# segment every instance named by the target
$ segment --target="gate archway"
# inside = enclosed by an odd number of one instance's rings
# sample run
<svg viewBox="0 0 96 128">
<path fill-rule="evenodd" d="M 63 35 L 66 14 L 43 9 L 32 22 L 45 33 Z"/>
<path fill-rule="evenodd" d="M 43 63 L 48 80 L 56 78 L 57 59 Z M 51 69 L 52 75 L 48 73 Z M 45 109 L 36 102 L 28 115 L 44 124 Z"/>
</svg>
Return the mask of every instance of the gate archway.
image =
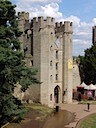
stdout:
<svg viewBox="0 0 96 128">
<path fill-rule="evenodd" d="M 60 87 L 57 85 L 54 89 L 54 93 L 55 103 L 59 103 L 60 101 L 59 102 L 60 96 Z"/>
</svg>

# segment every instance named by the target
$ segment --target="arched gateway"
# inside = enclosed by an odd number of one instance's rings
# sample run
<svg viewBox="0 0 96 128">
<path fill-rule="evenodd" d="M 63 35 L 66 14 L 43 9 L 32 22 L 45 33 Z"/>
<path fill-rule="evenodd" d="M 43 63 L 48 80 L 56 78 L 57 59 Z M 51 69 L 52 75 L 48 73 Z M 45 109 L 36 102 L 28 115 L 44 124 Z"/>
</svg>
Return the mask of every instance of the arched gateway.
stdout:
<svg viewBox="0 0 96 128">
<path fill-rule="evenodd" d="M 59 103 L 60 101 L 60 87 L 57 85 L 54 89 L 54 95 L 55 103 Z"/>
</svg>

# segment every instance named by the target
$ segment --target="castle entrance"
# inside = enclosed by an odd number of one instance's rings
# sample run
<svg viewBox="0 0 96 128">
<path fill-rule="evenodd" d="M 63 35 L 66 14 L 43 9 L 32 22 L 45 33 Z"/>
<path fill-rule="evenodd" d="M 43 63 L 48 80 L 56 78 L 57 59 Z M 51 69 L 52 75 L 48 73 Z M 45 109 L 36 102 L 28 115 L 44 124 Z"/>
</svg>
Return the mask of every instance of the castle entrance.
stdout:
<svg viewBox="0 0 96 128">
<path fill-rule="evenodd" d="M 60 87 L 57 85 L 54 89 L 54 93 L 55 103 L 59 103 L 60 95 Z"/>
</svg>

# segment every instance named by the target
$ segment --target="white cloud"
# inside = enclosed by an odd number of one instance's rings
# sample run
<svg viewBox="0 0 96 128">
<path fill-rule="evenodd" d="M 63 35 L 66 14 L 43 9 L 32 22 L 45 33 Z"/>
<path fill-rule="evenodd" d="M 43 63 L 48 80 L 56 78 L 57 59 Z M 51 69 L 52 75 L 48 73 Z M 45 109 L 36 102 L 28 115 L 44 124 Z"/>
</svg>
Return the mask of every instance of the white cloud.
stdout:
<svg viewBox="0 0 96 128">
<path fill-rule="evenodd" d="M 74 44 L 78 45 L 82 45 L 82 44 L 86 45 L 88 43 L 86 41 L 79 39 L 74 39 L 73 42 L 74 40 Z"/>
<path fill-rule="evenodd" d="M 63 0 L 20 0 L 20 1 L 32 3 L 44 3 L 57 2 L 61 2 Z"/>
<path fill-rule="evenodd" d="M 73 22 L 74 27 L 78 27 L 76 26 L 80 27 L 80 19 L 77 17 L 72 15 L 69 17 L 65 18 L 65 20 Z"/>
<path fill-rule="evenodd" d="M 84 50 L 91 46 L 92 44 L 92 27 L 95 23 L 96 25 L 96 18 L 93 19 L 91 23 L 82 22 L 78 17 L 71 15 L 70 17 L 66 17 L 66 14 L 62 14 L 59 10 L 59 4 L 57 3 L 51 3 L 43 5 L 37 4 L 32 4 L 32 2 L 37 1 L 35 0 L 23 0 L 26 2 L 22 2 L 22 0 L 20 1 L 18 1 L 16 10 L 19 11 L 25 11 L 30 13 L 30 18 L 32 19 L 33 17 L 44 16 L 44 17 L 48 16 L 55 17 L 56 21 L 69 21 L 73 22 L 73 49 L 74 47 L 73 51 L 73 55 L 75 55 L 84 54 Z M 60 0 L 37 0 L 38 2 L 44 1 L 48 2 L 46 1 L 60 2 Z M 30 1 L 30 3 L 28 2 L 26 1 Z"/>
<path fill-rule="evenodd" d="M 16 7 L 17 12 L 22 11 L 26 11 L 30 13 L 30 18 L 41 16 L 45 16 L 44 17 L 48 16 L 55 17 L 57 20 L 63 17 L 62 15 L 63 14 L 59 12 L 59 5 L 57 3 L 53 3 L 47 4 L 44 6 L 39 5 L 33 6 L 30 4 L 28 3 L 24 4 L 26 3 L 21 4 L 21 2 L 18 2 L 17 5 L 17 9 Z"/>
<path fill-rule="evenodd" d="M 78 17 L 74 16 L 69 16 L 71 17 L 68 17 L 64 20 L 68 20 L 73 22 L 73 55 L 84 55 L 84 51 L 88 48 L 91 47 L 92 43 L 92 26 L 93 26 L 95 22 L 94 18 L 91 23 L 82 22 Z"/>
<path fill-rule="evenodd" d="M 96 18 L 93 18 L 92 22 L 94 22 L 92 23 L 96 25 Z"/>
</svg>

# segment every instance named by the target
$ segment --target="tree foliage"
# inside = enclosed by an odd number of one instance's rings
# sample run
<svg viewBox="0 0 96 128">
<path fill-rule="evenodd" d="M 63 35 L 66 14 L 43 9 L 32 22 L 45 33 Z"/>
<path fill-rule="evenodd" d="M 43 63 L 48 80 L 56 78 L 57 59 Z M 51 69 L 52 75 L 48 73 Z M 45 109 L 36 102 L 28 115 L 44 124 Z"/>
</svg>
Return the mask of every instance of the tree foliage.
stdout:
<svg viewBox="0 0 96 128">
<path fill-rule="evenodd" d="M 13 117 L 21 118 L 25 111 L 26 111 L 24 107 L 18 99 L 13 96 L 13 92 L 15 87 L 15 85 L 18 81 L 20 83 L 22 87 L 22 91 L 24 91 L 28 88 L 30 84 L 35 83 L 40 83 L 36 78 L 36 71 L 35 71 L 32 69 L 27 67 L 24 60 L 24 57 L 20 49 L 20 43 L 18 39 L 18 38 L 22 33 L 19 31 L 18 26 L 18 17 L 16 16 L 15 7 L 17 7 L 10 2 L 11 1 L 5 0 L 0 0 L 0 127 L 7 122 L 13 119 L 15 118 Z"/>
<path fill-rule="evenodd" d="M 91 46 L 92 47 L 85 50 L 85 55 L 82 57 L 80 57 L 80 69 L 82 70 L 80 70 L 82 73 L 83 79 L 85 82 L 85 83 L 89 84 L 90 82 L 94 84 L 96 84 L 96 42 L 95 44 Z"/>
</svg>

